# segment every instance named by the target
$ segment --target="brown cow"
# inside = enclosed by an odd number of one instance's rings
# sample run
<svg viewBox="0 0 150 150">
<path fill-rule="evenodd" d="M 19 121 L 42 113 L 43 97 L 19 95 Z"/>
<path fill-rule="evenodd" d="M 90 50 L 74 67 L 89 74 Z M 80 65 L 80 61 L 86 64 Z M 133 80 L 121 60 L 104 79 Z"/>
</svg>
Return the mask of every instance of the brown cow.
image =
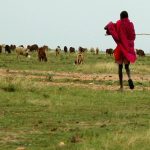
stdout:
<svg viewBox="0 0 150 150">
<path fill-rule="evenodd" d="M 44 51 L 48 51 L 49 47 L 46 45 L 45 45 L 42 47 L 46 50 Z"/>
<path fill-rule="evenodd" d="M 113 53 L 113 49 L 111 48 L 107 49 L 106 50 L 106 54 L 110 55 L 110 57 Z"/>
<path fill-rule="evenodd" d="M 78 64 L 83 64 L 84 58 L 84 57 L 83 53 L 81 53 L 79 52 L 76 57 L 75 62 L 75 64 L 80 65 Z"/>
<path fill-rule="evenodd" d="M 144 51 L 140 49 L 136 49 L 136 54 L 139 56 L 145 56 L 145 55 Z"/>
<path fill-rule="evenodd" d="M 30 46 L 29 44 L 27 47 L 31 52 L 36 51 L 38 51 L 38 45 L 37 44 L 34 44 Z"/>
<path fill-rule="evenodd" d="M 43 61 L 47 62 L 47 58 L 45 50 L 45 47 L 40 47 L 38 50 L 38 57 L 39 61 Z"/>
<path fill-rule="evenodd" d="M 96 48 L 96 55 L 100 54 L 99 53 L 99 48 Z"/>
<path fill-rule="evenodd" d="M 75 48 L 74 47 L 70 47 L 69 50 L 70 53 L 75 53 Z"/>
<path fill-rule="evenodd" d="M 69 51 L 68 50 L 67 46 L 64 46 L 64 52 L 65 54 Z"/>
<path fill-rule="evenodd" d="M 55 49 L 56 55 L 57 56 L 60 54 L 61 50 L 60 46 L 57 46 L 56 51 Z"/>
<path fill-rule="evenodd" d="M 87 48 L 79 47 L 78 49 L 79 53 L 83 53 L 83 52 L 87 51 Z"/>
</svg>

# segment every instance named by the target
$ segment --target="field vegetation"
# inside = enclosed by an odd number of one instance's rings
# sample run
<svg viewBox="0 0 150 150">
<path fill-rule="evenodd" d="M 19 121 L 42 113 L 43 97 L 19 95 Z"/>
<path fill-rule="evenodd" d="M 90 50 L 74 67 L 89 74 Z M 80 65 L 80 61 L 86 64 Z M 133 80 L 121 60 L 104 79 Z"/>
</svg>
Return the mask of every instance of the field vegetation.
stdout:
<svg viewBox="0 0 150 150">
<path fill-rule="evenodd" d="M 129 90 L 126 76 L 124 71 L 124 91 L 120 93 L 117 89 L 119 88 L 118 83 L 117 67 L 112 56 L 107 56 L 102 52 L 98 55 L 92 54 L 89 52 L 85 53 L 84 65 L 74 65 L 76 54 L 67 54 L 61 53 L 61 55 L 56 57 L 54 52 L 51 51 L 47 53 L 48 57 L 48 62 L 40 62 L 38 61 L 36 52 L 32 53 L 30 58 L 20 57 L 18 60 L 15 53 L 7 54 L 0 54 L 0 150 L 149 150 L 150 146 L 150 61 L 150 56 L 139 57 L 136 63 L 131 65 L 131 71 L 135 85 L 135 90 Z"/>
</svg>

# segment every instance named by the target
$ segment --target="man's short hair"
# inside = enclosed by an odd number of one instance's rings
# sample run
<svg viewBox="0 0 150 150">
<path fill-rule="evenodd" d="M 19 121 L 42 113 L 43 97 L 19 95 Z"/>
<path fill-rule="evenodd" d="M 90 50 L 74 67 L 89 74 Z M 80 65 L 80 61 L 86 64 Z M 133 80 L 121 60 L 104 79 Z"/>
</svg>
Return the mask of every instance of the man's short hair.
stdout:
<svg viewBox="0 0 150 150">
<path fill-rule="evenodd" d="M 126 11 L 122 11 L 120 14 L 120 19 L 128 18 L 128 12 Z"/>
</svg>

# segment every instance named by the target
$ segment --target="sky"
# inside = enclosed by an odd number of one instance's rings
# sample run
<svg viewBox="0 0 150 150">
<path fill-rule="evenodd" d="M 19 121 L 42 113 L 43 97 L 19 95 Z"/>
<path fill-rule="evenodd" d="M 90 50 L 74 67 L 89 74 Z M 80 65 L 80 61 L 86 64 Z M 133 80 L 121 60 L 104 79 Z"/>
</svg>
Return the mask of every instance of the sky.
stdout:
<svg viewBox="0 0 150 150">
<path fill-rule="evenodd" d="M 41 46 L 47 45 L 51 48 L 55 48 L 59 45 L 62 49 L 65 46 L 78 48 L 80 46 L 88 48 L 94 47 L 95 49 L 97 46 L 100 50 L 104 50 L 107 48 L 115 48 L 116 45 L 111 36 L 105 36 L 105 32 L 104 27 L 109 21 L 116 22 L 120 17 L 120 11 L 126 10 L 129 14 L 129 18 L 134 24 L 135 29 L 136 33 L 150 33 L 150 15 L 149 11 L 150 7 L 150 0 L 0 0 L 1 7 L 0 12 L 0 44 L 13 44 L 20 45 L 37 44 Z M 137 36 L 135 42 L 135 48 L 143 49 L 145 52 L 150 53 L 150 36 Z"/>
</svg>

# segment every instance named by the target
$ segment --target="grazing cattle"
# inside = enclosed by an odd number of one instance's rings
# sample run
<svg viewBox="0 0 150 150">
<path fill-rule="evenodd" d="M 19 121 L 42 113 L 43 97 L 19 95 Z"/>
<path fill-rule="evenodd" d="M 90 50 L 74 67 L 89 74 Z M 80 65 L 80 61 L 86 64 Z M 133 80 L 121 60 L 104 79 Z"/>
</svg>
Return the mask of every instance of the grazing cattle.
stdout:
<svg viewBox="0 0 150 150">
<path fill-rule="evenodd" d="M 0 44 L 0 53 L 2 53 L 2 46 Z"/>
<path fill-rule="evenodd" d="M 87 51 L 87 48 L 79 47 L 78 49 L 79 53 L 83 53 L 83 52 Z"/>
<path fill-rule="evenodd" d="M 70 53 L 75 53 L 75 48 L 74 47 L 70 47 L 69 50 Z"/>
<path fill-rule="evenodd" d="M 45 45 L 42 47 L 46 50 L 44 51 L 48 51 L 49 47 L 46 45 Z"/>
<path fill-rule="evenodd" d="M 6 45 L 5 48 L 5 52 L 10 53 L 11 53 L 11 50 L 9 45 Z"/>
<path fill-rule="evenodd" d="M 100 54 L 99 53 L 99 48 L 96 48 L 96 55 Z"/>
<path fill-rule="evenodd" d="M 79 52 L 76 57 L 75 62 L 75 64 L 80 65 L 78 64 L 83 64 L 84 58 L 83 53 L 81 53 Z"/>
<path fill-rule="evenodd" d="M 17 47 L 15 50 L 17 54 L 17 58 L 19 58 L 20 55 L 27 57 L 31 58 L 30 57 L 29 53 L 29 49 L 21 47 Z"/>
<path fill-rule="evenodd" d="M 93 47 L 91 47 L 90 50 L 91 53 L 94 54 L 95 54 L 95 51 Z"/>
<path fill-rule="evenodd" d="M 5 46 L 7 45 L 3 44 L 1 46 L 1 52 L 3 53 L 7 52 L 5 50 Z"/>
<path fill-rule="evenodd" d="M 136 54 L 139 56 L 145 56 L 145 55 L 144 51 L 140 49 L 136 49 Z"/>
<path fill-rule="evenodd" d="M 16 45 L 12 45 L 11 43 L 10 48 L 13 52 L 16 48 Z"/>
<path fill-rule="evenodd" d="M 27 47 L 31 52 L 36 51 L 38 51 L 38 45 L 37 44 L 34 44 L 30 46 L 29 44 Z"/>
<path fill-rule="evenodd" d="M 107 49 L 106 50 L 106 56 L 107 54 L 111 56 L 113 53 L 113 49 L 111 48 Z"/>
<path fill-rule="evenodd" d="M 2 54 L 5 50 L 4 51 L 5 48 L 3 43 L 1 46 L 0 44 L 1 49 L 0 47 L 1 51 Z"/>
<path fill-rule="evenodd" d="M 40 47 L 38 50 L 38 57 L 39 61 L 45 61 L 46 63 L 47 59 L 46 52 L 45 53 L 46 48 L 44 47 Z"/>
<path fill-rule="evenodd" d="M 57 46 L 56 51 L 55 49 L 56 55 L 57 56 L 60 54 L 61 50 L 60 46 Z"/>
<path fill-rule="evenodd" d="M 64 52 L 65 54 L 69 51 L 68 50 L 67 46 L 64 46 Z"/>
<path fill-rule="evenodd" d="M 15 45 L 9 45 L 11 46 L 7 45 L 3 44 L 4 45 L 0 45 L 0 54 L 1 52 L 6 53 L 11 53 L 11 51 L 14 51 L 16 47 Z"/>
</svg>

